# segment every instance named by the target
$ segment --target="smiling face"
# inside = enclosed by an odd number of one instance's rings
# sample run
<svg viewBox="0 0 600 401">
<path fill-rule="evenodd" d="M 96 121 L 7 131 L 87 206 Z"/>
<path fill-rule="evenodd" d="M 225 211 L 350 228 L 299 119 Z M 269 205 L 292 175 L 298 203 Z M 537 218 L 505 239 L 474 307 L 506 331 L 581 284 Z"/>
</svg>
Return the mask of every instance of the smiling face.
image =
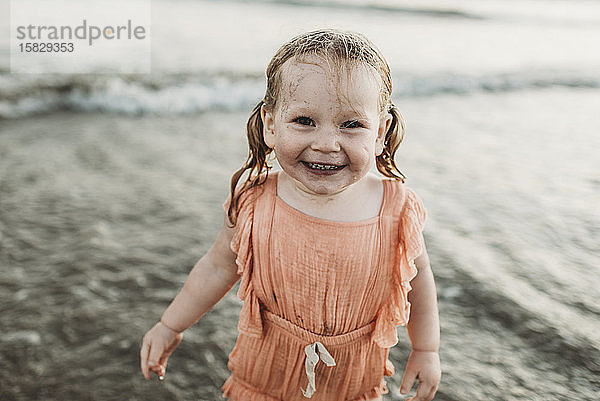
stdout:
<svg viewBox="0 0 600 401">
<path fill-rule="evenodd" d="M 382 152 L 384 138 L 391 121 L 389 114 L 382 115 L 380 111 L 380 85 L 374 73 L 366 66 L 349 67 L 349 71 L 341 71 L 329 66 L 326 60 L 312 56 L 302 62 L 292 58 L 283 65 L 281 88 L 274 110 L 262 109 L 265 143 L 273 150 L 282 169 L 293 181 L 299 190 L 312 195 L 335 195 L 361 181 L 374 165 L 376 155 Z"/>
</svg>

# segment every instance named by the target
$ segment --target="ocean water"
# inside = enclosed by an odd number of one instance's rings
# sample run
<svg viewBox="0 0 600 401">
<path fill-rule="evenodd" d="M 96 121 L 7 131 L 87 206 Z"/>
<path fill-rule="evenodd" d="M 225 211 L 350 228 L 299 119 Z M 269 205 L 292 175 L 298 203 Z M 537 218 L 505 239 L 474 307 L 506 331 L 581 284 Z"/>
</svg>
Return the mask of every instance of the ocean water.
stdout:
<svg viewBox="0 0 600 401">
<path fill-rule="evenodd" d="M 178 290 L 191 266 L 209 246 L 221 222 L 228 177 L 245 159 L 244 119 L 264 93 L 264 68 L 280 44 L 301 31 L 330 26 L 362 32 L 378 45 L 390 63 L 394 79 L 394 100 L 407 120 L 407 134 L 397 156 L 399 166 L 427 206 L 426 240 L 438 286 L 442 332 L 442 381 L 436 400 L 597 400 L 600 389 L 600 121 L 600 2 L 596 1 L 241 1 L 152 1 L 152 75 L 10 74 L 7 37 L 0 36 L 0 321 L 1 400 L 111 400 L 122 399 L 217 400 L 227 373 L 226 360 L 235 340 L 239 302 L 232 291 L 202 321 L 187 332 L 184 343 L 171 358 L 166 381 L 144 382 L 137 366 L 138 342 Z M 385 400 L 402 399 L 397 390 L 410 345 L 402 327 L 401 340 L 390 355 L 397 368 Z"/>
</svg>

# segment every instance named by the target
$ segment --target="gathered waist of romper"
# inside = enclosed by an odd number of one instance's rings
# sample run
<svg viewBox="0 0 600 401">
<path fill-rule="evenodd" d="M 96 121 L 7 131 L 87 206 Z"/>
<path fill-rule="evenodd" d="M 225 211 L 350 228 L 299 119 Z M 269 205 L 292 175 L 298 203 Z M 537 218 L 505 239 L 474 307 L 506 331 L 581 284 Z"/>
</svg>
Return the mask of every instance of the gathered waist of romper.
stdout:
<svg viewBox="0 0 600 401">
<path fill-rule="evenodd" d="M 304 328 L 283 318 L 278 315 L 264 309 L 261 311 L 263 323 L 282 329 L 283 333 L 294 337 L 302 342 L 309 343 L 322 342 L 326 347 L 346 345 L 366 336 L 370 337 L 375 327 L 375 321 L 346 333 L 337 335 L 324 335 L 315 333 Z"/>
</svg>

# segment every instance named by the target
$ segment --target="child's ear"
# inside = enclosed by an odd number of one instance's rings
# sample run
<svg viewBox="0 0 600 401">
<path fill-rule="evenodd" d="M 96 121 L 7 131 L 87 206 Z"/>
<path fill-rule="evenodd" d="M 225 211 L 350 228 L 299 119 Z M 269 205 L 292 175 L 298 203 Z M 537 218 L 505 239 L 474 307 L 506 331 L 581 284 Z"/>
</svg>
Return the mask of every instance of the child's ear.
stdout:
<svg viewBox="0 0 600 401">
<path fill-rule="evenodd" d="M 376 140 L 375 152 L 376 156 L 380 156 L 383 152 L 385 145 L 385 139 L 388 131 L 392 123 L 393 118 L 391 114 L 387 113 L 381 117 Z"/>
<path fill-rule="evenodd" d="M 273 149 L 275 140 L 274 127 L 274 118 L 271 112 L 267 111 L 264 104 L 261 107 L 261 117 L 263 124 L 263 137 L 264 141 L 269 148 Z"/>
</svg>

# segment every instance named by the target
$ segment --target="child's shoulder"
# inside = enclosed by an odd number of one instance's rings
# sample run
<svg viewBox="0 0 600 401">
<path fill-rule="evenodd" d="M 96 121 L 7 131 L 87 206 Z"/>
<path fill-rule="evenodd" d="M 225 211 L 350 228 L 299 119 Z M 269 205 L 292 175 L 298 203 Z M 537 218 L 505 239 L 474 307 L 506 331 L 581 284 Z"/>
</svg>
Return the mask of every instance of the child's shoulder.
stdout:
<svg viewBox="0 0 600 401">
<path fill-rule="evenodd" d="M 423 209 L 423 203 L 421 199 L 411 187 L 399 179 L 384 177 L 379 177 L 386 189 L 385 190 L 387 201 L 392 202 L 396 205 L 396 207 L 405 212 L 410 209 Z"/>
<path fill-rule="evenodd" d="M 223 206 L 227 210 L 230 206 L 233 199 L 235 204 L 235 209 L 243 209 L 251 206 L 256 200 L 258 195 L 260 195 L 264 190 L 265 186 L 271 178 L 269 174 L 263 173 L 254 180 L 241 179 L 236 183 L 234 193 L 229 192 Z M 229 189 L 231 192 L 231 187 Z"/>
<path fill-rule="evenodd" d="M 383 185 L 387 195 L 394 197 L 392 198 L 404 197 L 405 194 L 408 188 L 402 180 L 390 177 L 380 176 L 382 175 L 376 175 L 376 176 L 380 183 L 379 185 Z"/>
</svg>

